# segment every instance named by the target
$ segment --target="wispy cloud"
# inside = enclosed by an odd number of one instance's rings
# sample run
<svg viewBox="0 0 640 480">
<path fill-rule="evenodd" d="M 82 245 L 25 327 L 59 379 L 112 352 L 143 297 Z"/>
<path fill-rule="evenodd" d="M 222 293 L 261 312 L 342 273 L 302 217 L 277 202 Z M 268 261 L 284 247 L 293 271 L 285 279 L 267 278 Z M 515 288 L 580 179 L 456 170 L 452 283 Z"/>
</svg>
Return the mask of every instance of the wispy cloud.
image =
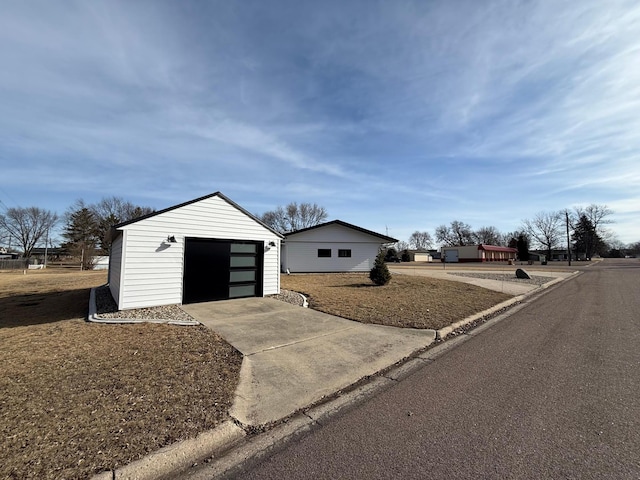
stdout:
<svg viewBox="0 0 640 480">
<path fill-rule="evenodd" d="M 640 123 L 640 6 L 627 0 L 568 2 L 442 1 L 354 2 L 248 2 L 66 2 L 62 8 L 49 2 L 8 3 L 0 20 L 0 161 L 13 180 L 2 180 L 4 190 L 22 203 L 45 202 L 49 192 L 68 193 L 69 200 L 114 194 L 161 206 L 219 189 L 243 204 L 272 207 L 295 200 L 331 205 L 330 213 L 370 228 L 389 225 L 399 232 L 428 229 L 457 218 L 512 231 L 523 218 L 540 210 L 594 202 L 618 206 L 625 242 L 640 238 L 640 230 L 631 219 L 639 179 Z M 66 177 L 51 180 L 62 167 Z"/>
</svg>

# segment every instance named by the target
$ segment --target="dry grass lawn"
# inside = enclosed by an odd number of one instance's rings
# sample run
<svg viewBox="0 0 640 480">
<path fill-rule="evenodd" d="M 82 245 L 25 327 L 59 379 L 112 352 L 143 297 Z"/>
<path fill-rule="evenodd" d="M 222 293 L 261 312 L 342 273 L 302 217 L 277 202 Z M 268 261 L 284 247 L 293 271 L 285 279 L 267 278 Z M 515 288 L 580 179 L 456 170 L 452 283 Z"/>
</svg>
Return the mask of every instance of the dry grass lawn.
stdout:
<svg viewBox="0 0 640 480">
<path fill-rule="evenodd" d="M 360 322 L 402 327 L 439 329 L 509 299 L 510 295 L 489 290 L 465 283 L 405 275 L 394 275 L 390 283 L 384 286 L 375 286 L 369 279 L 367 274 L 348 273 L 350 274 L 318 274 L 282 275 L 281 280 L 281 288 L 297 291 L 308 296 L 310 307 L 328 313 Z"/>
<path fill-rule="evenodd" d="M 90 287 L 101 285 L 107 280 L 104 272 L 31 272 L 26 274 L 0 272 L 0 362 L 3 371 L 0 382 L 0 478 L 74 479 L 88 477 L 95 473 L 128 463 L 164 446 L 212 428 L 225 419 L 237 384 L 242 356 L 214 333 L 202 327 L 183 327 L 153 324 L 121 325 L 92 324 L 85 322 Z"/>
<path fill-rule="evenodd" d="M 20 272 L 0 272 L 0 360 L 3 371 L 0 382 L 0 478 L 74 479 L 81 478 L 128 463 L 164 446 L 212 428 L 225 420 L 237 385 L 242 356 L 214 333 L 202 327 L 183 327 L 153 324 L 121 325 L 92 324 L 85 322 L 90 288 L 106 283 L 105 272 L 31 271 L 24 275 Z M 440 328 L 507 299 L 507 295 L 462 283 L 396 274 L 386 287 L 373 286 L 366 274 L 283 275 L 282 288 L 306 293 L 312 308 L 362 322 L 414 328 Z"/>
</svg>

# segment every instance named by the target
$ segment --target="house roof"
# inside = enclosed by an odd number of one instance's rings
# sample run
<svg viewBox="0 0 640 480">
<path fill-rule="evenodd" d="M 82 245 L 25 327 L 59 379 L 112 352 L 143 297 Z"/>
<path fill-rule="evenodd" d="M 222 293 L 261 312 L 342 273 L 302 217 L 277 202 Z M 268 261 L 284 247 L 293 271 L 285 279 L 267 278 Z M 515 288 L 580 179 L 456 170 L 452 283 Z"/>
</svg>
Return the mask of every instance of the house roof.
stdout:
<svg viewBox="0 0 640 480">
<path fill-rule="evenodd" d="M 394 238 L 374 232 L 340 220 L 334 220 L 329 222 L 328 222 L 309 227 L 291 232 L 285 234 L 285 239 L 293 235 L 308 231 L 325 227 L 332 225 L 338 225 L 358 231 L 381 239 L 386 243 L 395 243 L 399 241 Z"/>
<path fill-rule="evenodd" d="M 500 252 L 504 252 L 517 253 L 518 250 L 514 248 L 501 246 L 497 246 L 480 244 L 479 246 L 478 244 L 478 250 L 493 251 Z"/>
<path fill-rule="evenodd" d="M 479 244 L 481 245 L 477 245 L 477 249 L 480 250 L 489 251 L 504 252 L 517 253 L 517 249 L 509 247 L 489 245 L 483 244 Z M 444 249 L 453 249 L 463 247 L 473 247 L 476 245 L 468 245 L 464 246 L 449 246 L 441 247 Z"/>
<path fill-rule="evenodd" d="M 216 192 L 173 206 L 127 221 L 112 226 L 111 231 L 113 236 L 119 228 L 165 213 L 194 203 L 214 197 L 218 197 L 248 216 L 267 229 L 281 238 L 285 237 L 263 222 L 255 216 L 231 200 L 220 192 Z"/>
</svg>

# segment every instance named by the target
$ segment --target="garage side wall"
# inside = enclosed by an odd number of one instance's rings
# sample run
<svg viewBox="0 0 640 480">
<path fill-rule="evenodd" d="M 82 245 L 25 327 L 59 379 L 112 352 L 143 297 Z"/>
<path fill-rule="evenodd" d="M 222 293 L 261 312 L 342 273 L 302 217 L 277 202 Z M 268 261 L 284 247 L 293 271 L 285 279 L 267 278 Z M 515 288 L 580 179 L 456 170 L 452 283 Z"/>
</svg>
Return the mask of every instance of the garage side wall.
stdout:
<svg viewBox="0 0 640 480">
<path fill-rule="evenodd" d="M 123 235 L 119 235 L 112 243 L 110 251 L 108 280 L 110 291 L 116 303 L 119 303 L 120 295 L 121 273 L 122 265 Z"/>
<path fill-rule="evenodd" d="M 264 250 L 263 295 L 279 293 L 279 237 L 245 214 L 219 197 L 211 197 L 206 199 L 150 217 L 122 227 L 126 234 L 123 252 L 126 256 L 122 276 L 122 285 L 118 304 L 120 309 L 138 308 L 182 303 L 185 237 L 262 241 L 264 246 L 273 241 L 276 246 Z M 175 236 L 176 243 L 169 243 L 166 238 L 170 235 Z"/>
</svg>

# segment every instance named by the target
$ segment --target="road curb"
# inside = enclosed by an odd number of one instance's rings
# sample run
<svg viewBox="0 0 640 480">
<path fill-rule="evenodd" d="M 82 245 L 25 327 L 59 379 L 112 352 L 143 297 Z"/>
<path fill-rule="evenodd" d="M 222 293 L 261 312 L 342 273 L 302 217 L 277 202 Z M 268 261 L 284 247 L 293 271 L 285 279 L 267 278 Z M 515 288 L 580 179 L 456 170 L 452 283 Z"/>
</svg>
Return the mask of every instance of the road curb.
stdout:
<svg viewBox="0 0 640 480">
<path fill-rule="evenodd" d="M 192 439 L 188 439 L 165 447 L 141 459 L 114 470 L 94 475 L 90 480 L 148 480 L 173 477 L 183 471 L 192 480 L 217 478 L 223 475 L 229 475 L 254 462 L 258 462 L 268 454 L 283 448 L 290 442 L 321 426 L 332 418 L 366 401 L 415 372 L 447 351 L 466 341 L 468 337 L 463 336 L 450 339 L 415 356 L 408 357 L 402 362 L 370 377 L 363 383 L 357 382 L 355 387 L 325 402 L 305 408 L 259 435 L 247 437 L 246 431 L 231 419 L 213 430 L 205 432 Z M 518 296 L 436 331 L 436 338 L 442 340 L 454 330 L 522 302 L 525 298 L 540 294 L 550 287 L 579 275 L 581 271 L 575 271 L 569 276 L 556 279 L 526 294 Z M 219 457 L 205 466 L 197 466 L 198 462 L 215 456 Z M 509 317 L 509 311 L 493 319 L 497 321 Z"/>
<path fill-rule="evenodd" d="M 441 329 L 437 330 L 437 339 L 442 340 L 455 330 L 470 324 L 484 317 L 489 316 L 499 311 L 521 302 L 527 298 L 538 294 L 542 291 L 555 285 L 570 279 L 581 273 L 580 271 L 575 271 L 566 277 L 558 277 L 551 281 L 546 283 L 531 291 L 521 295 L 512 298 L 483 311 L 470 316 Z"/>
<path fill-rule="evenodd" d="M 437 337 L 438 340 L 442 340 L 453 331 L 476 321 L 484 317 L 509 307 L 514 304 L 521 302 L 527 295 L 520 295 L 503 302 L 483 311 L 468 317 L 436 331 Z"/>
<path fill-rule="evenodd" d="M 90 480 L 151 480 L 165 477 L 187 469 L 203 459 L 213 455 L 221 454 L 240 443 L 247 433 L 232 421 L 228 420 L 214 429 L 202 433 L 196 437 L 178 442 L 163 448 L 135 461 L 111 471 L 107 471 L 93 476 Z"/>
</svg>

